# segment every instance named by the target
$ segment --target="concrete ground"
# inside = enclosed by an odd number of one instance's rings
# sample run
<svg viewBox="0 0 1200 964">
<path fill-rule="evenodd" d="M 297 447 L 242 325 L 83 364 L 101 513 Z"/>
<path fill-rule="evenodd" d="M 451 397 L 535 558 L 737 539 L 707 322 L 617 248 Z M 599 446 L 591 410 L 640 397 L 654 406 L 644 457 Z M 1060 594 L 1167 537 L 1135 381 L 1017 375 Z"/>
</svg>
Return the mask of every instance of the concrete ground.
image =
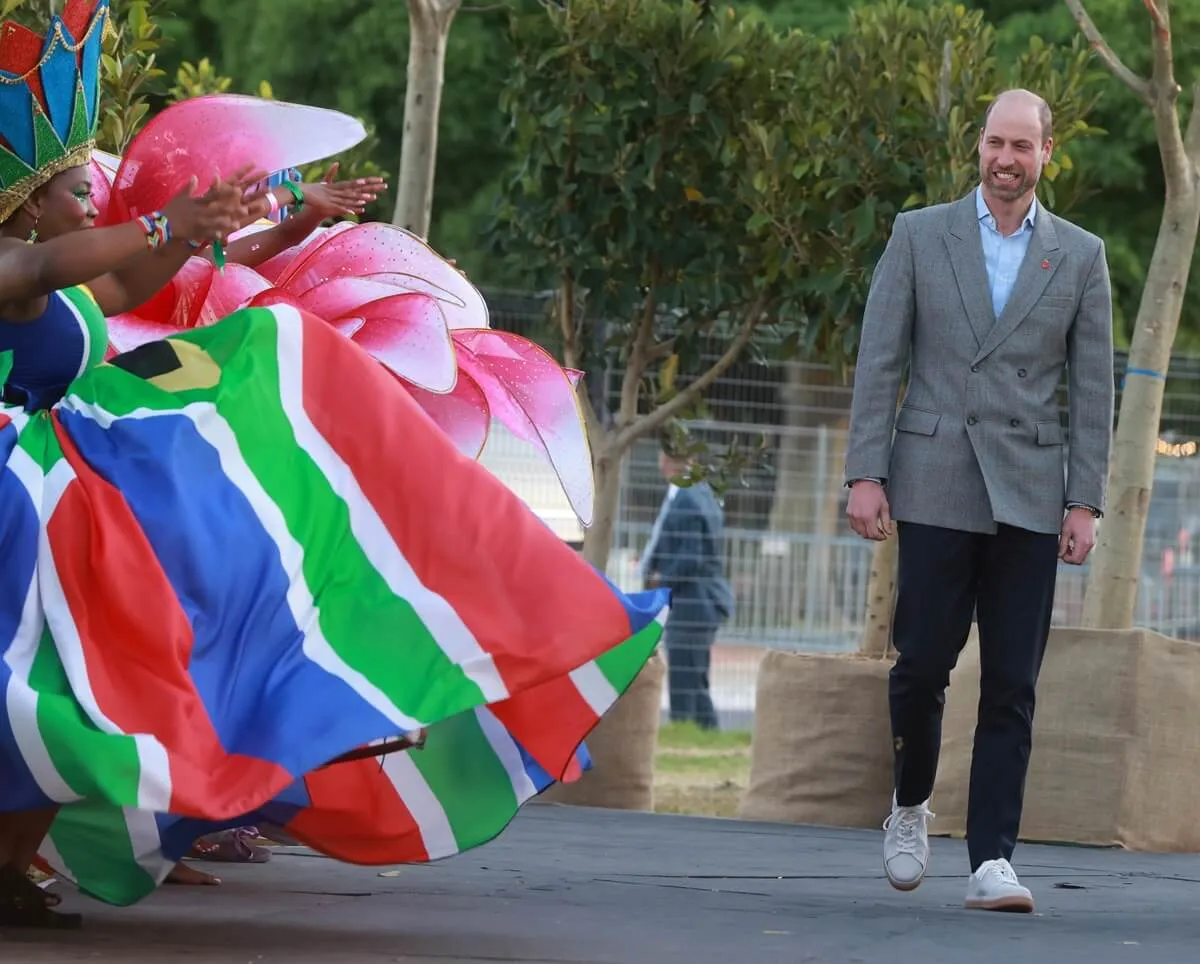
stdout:
<svg viewBox="0 0 1200 964">
<path fill-rule="evenodd" d="M 216 866 L 226 882 L 217 889 L 167 887 L 134 909 L 109 908 L 69 895 L 67 905 L 87 913 L 84 930 L 73 934 L 0 933 L 0 962 L 50 962 L 237 964 L 520 962 L 524 964 L 875 964 L 1190 964 L 1200 959 L 1200 857 L 1022 845 L 1014 862 L 1040 903 L 1033 918 L 964 911 L 965 849 L 959 841 L 935 840 L 931 875 L 916 893 L 892 892 L 881 877 L 880 834 L 536 805 L 529 807 L 498 840 L 469 854 L 430 866 L 363 868 L 344 866 L 299 849 L 279 851 L 268 865 Z"/>
</svg>

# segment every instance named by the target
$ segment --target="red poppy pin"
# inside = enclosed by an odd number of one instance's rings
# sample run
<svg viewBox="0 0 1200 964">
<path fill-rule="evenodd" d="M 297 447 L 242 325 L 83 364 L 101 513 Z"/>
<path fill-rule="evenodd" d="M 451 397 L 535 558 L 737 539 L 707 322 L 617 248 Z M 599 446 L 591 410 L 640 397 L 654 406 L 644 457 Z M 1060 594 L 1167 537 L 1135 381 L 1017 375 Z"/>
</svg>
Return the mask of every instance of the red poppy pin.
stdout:
<svg viewBox="0 0 1200 964">
<path fill-rule="evenodd" d="M 1050 261 L 1048 259 L 1044 259 L 1041 264 L 1042 269 L 1049 269 L 1050 265 Z"/>
</svg>

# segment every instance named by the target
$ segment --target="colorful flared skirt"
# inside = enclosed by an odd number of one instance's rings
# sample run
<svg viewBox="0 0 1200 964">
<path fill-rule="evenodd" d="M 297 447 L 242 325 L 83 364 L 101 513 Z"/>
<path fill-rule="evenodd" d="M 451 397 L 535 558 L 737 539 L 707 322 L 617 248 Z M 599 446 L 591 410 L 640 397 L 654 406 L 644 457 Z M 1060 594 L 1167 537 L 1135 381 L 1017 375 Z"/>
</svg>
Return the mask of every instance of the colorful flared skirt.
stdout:
<svg viewBox="0 0 1200 964">
<path fill-rule="evenodd" d="M 198 836 L 226 827 L 269 822 L 327 855 L 364 865 L 426 861 L 476 847 L 500 833 L 525 801 L 586 765 L 583 739 L 654 652 L 665 616 L 664 592 L 625 596 L 568 548 L 486 469 L 462 455 L 385 369 L 326 323 L 289 307 L 242 309 L 214 325 L 143 346 L 81 376 L 51 411 L 0 411 L 0 811 L 61 806 L 41 856 L 99 900 L 127 905 L 151 893 Z M 425 729 L 422 748 L 328 765 L 349 751 Z"/>
</svg>

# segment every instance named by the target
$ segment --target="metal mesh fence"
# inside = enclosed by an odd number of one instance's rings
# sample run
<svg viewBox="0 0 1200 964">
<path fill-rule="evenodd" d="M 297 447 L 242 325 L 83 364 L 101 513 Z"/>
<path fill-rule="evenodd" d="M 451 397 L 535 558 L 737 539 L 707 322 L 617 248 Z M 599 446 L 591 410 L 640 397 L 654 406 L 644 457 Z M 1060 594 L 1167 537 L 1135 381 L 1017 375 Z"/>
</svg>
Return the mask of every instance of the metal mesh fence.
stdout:
<svg viewBox="0 0 1200 964">
<path fill-rule="evenodd" d="M 735 597 L 735 615 L 720 624 L 708 654 L 707 689 L 722 729 L 748 728 L 753 722 L 755 681 L 759 662 L 769 647 L 797 651 L 852 651 L 861 638 L 872 547 L 851 532 L 846 522 L 842 473 L 852 387 L 829 369 L 811 364 L 744 360 L 723 377 L 707 395 L 709 416 L 688 426 L 695 435 L 720 447 L 736 437 L 764 436 L 767 456 L 724 494 L 721 506 L 723 536 L 714 550 Z M 1136 624 L 1179 638 L 1200 639 L 1200 461 L 1195 440 L 1200 438 L 1200 359 L 1173 359 L 1164 408 L 1137 607 Z M 657 440 L 640 441 L 624 462 L 618 520 L 607 573 L 623 590 L 643 587 L 640 563 L 669 486 L 659 469 Z M 482 459 L 568 542 L 583 536 L 552 472 L 531 449 L 497 426 Z M 493 325 L 546 340 L 545 297 L 492 294 Z M 1054 619 L 1061 626 L 1079 622 L 1088 568 L 1060 568 Z M 693 607 L 692 636 L 702 640 L 708 630 L 702 605 Z M 617 376 L 612 372 L 591 390 L 617 398 Z M 702 559 L 674 560 L 681 572 L 693 571 Z M 1119 386 L 1126 359 L 1118 356 L 1115 374 Z M 671 542 L 695 553 L 697 543 Z M 667 714 L 671 696 L 664 691 L 663 710 Z M 676 704 L 688 704 L 685 695 L 677 694 Z"/>
</svg>

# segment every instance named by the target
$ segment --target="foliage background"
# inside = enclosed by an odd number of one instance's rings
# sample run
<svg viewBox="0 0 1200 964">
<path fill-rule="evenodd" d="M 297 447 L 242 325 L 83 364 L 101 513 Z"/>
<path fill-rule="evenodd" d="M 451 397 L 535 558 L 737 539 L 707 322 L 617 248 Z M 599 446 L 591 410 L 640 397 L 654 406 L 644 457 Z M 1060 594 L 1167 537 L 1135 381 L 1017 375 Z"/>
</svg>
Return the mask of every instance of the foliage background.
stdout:
<svg viewBox="0 0 1200 964">
<path fill-rule="evenodd" d="M 147 73 L 130 95 L 153 109 L 167 103 L 181 67 L 209 61 L 206 75 L 191 78 L 192 86 L 228 77 L 230 90 L 260 94 L 264 81 L 278 98 L 340 109 L 361 117 L 377 135 L 355 158 L 359 166 L 368 157 L 393 176 L 399 164 L 408 41 L 407 5 L 399 0 L 257 0 L 253 3 L 231 3 L 227 0 L 112 0 L 119 16 L 151 14 L 163 42 L 149 71 L 133 57 L 127 68 Z M 505 117 L 498 104 L 515 56 L 506 31 L 509 15 L 537 10 L 541 0 L 466 0 L 451 32 L 439 148 L 432 240 L 483 285 L 522 288 L 538 285 L 538 265 L 515 265 L 490 256 L 488 232 L 503 184 L 518 162 L 505 136 Z M 1073 219 L 1106 238 L 1114 281 L 1117 345 L 1126 344 L 1161 213 L 1163 178 L 1148 112 L 1118 83 L 1108 78 L 1099 83 L 1100 101 L 1089 119 L 1108 133 L 1077 154 L 1074 180 L 1083 194 L 1070 210 Z M 1001 56 L 1015 56 L 1035 34 L 1052 44 L 1067 44 L 1077 32 L 1062 0 L 966 0 L 965 7 L 979 9 L 999 30 Z M 833 38 L 846 28 L 853 5 L 840 0 L 729 0 L 712 5 L 756 13 L 775 25 Z M 1089 0 L 1088 8 L 1108 40 L 1132 69 L 1148 74 L 1150 47 L 1145 9 L 1129 0 Z M 1171 7 L 1178 77 L 1186 92 L 1200 71 L 1200 2 L 1177 2 Z M 1176 347 L 1183 351 L 1200 351 L 1200 285 L 1191 285 Z M 51 3 L 34 0 L 0 0 L 0 12 L 43 21 Z M 372 215 L 386 218 L 394 201 L 382 198 Z M 109 121 L 106 138 L 118 143 L 126 136 Z M 909 0 L 915 7 L 931 0 Z"/>
<path fill-rule="evenodd" d="M 408 38 L 406 4 L 391 0 L 265 0 L 237 5 L 223 0 L 158 0 L 164 37 L 170 42 L 159 58 L 169 78 L 182 62 L 210 57 L 238 90 L 253 92 L 261 81 L 269 81 L 277 97 L 343 109 L 369 121 L 379 138 L 373 157 L 384 170 L 395 172 L 399 162 Z M 505 141 L 504 117 L 497 104 L 513 58 L 506 28 L 508 13 L 535 10 L 539 0 L 467 1 L 452 28 L 443 108 L 432 242 L 459 260 L 475 279 L 485 285 L 524 287 L 538 282 L 533 265 L 524 270 L 488 256 L 487 232 L 503 179 L 516 161 Z M 1072 217 L 1107 240 L 1116 294 L 1117 342 L 1126 343 L 1161 212 L 1162 174 L 1147 111 L 1115 81 L 1103 80 L 1092 122 L 1108 132 L 1075 158 L 1084 199 L 1072 207 Z M 1002 56 L 1023 49 L 1035 34 L 1054 44 L 1069 42 L 1077 33 L 1062 0 L 967 0 L 966 7 L 980 9 L 999 30 Z M 1088 8 L 1112 45 L 1133 69 L 1148 72 L 1151 49 L 1143 5 L 1122 0 L 1091 0 Z M 832 38 L 847 26 L 850 6 L 842 0 L 733 0 L 732 7 L 758 11 L 777 26 L 794 27 Z M 1174 3 L 1172 11 L 1178 75 L 1186 90 L 1200 69 L 1200 43 L 1186 41 L 1200 36 L 1200 3 Z M 1200 284 L 1192 286 L 1181 327 L 1180 349 L 1200 349 Z M 385 217 L 392 199 L 385 199 L 374 214 Z"/>
</svg>

